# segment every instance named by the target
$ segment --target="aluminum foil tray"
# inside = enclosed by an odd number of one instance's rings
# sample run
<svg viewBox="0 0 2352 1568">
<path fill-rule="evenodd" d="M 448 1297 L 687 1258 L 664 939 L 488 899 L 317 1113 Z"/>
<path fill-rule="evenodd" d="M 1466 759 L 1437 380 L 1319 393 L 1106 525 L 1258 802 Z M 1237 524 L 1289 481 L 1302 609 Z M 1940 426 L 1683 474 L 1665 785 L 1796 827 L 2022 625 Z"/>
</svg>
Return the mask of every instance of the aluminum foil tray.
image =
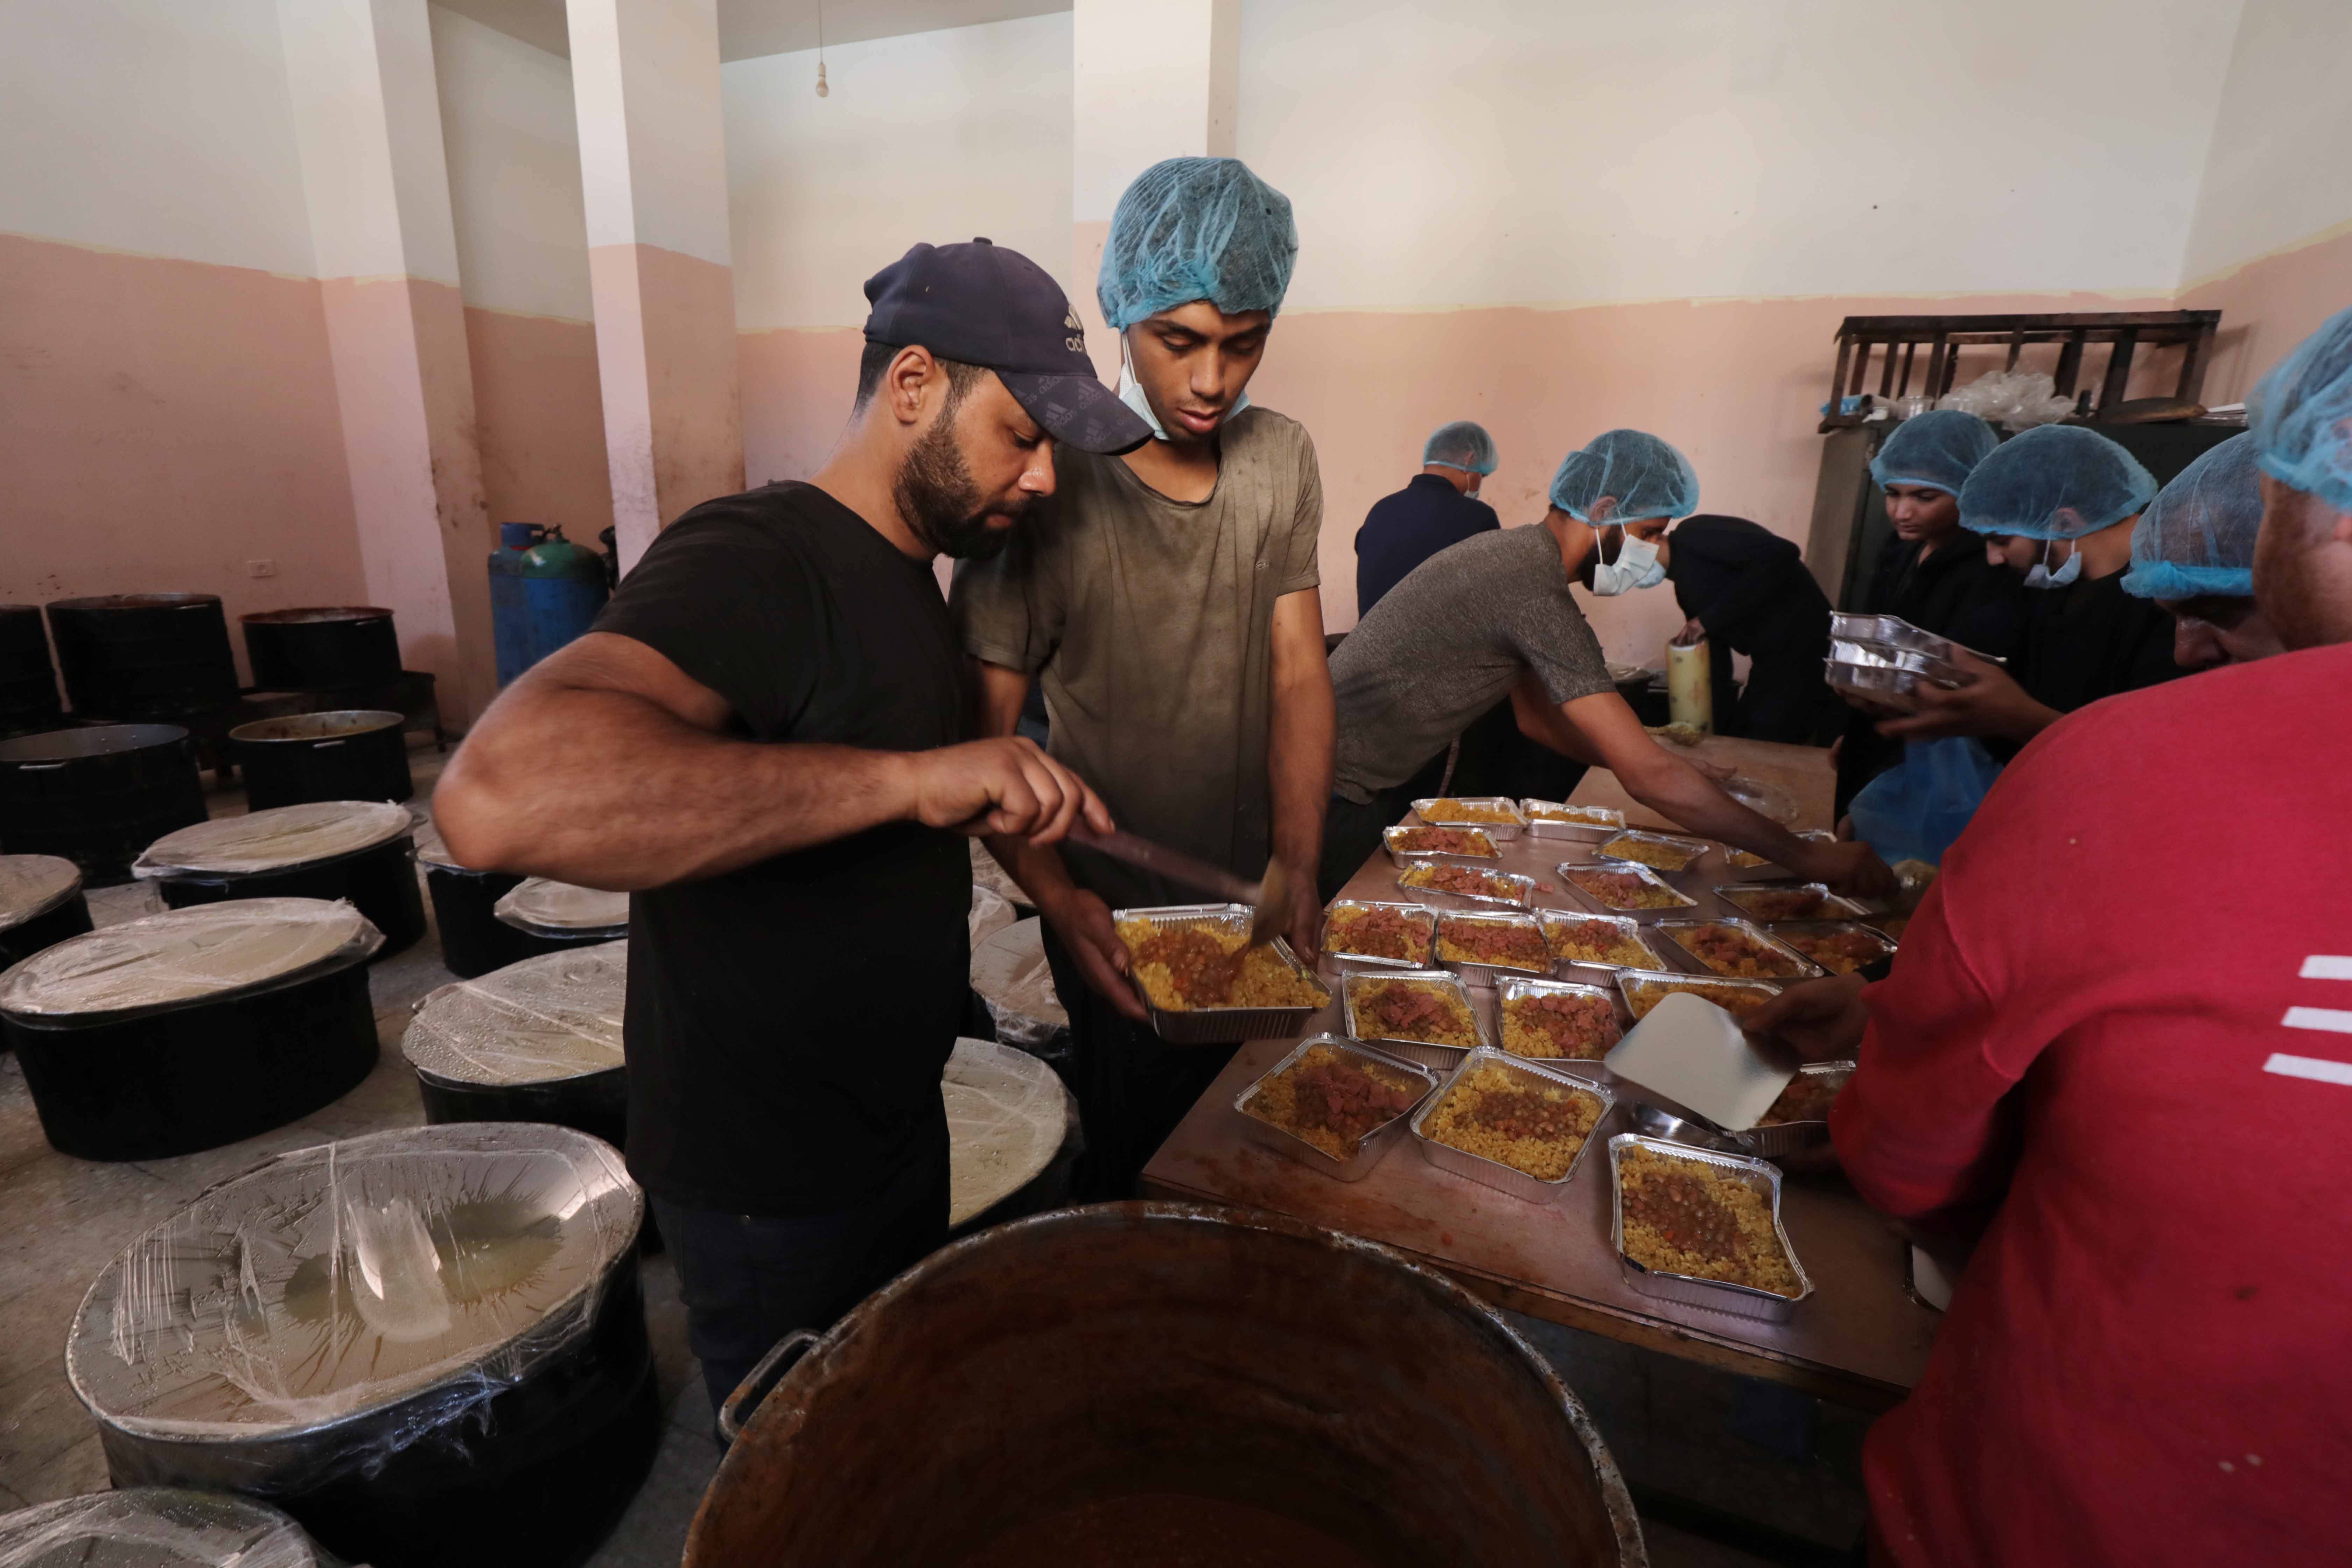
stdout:
<svg viewBox="0 0 2352 1568">
<path fill-rule="evenodd" d="M 1736 931 L 1794 966 L 1793 973 L 1768 977 L 1777 984 L 1790 984 L 1801 980 L 1821 978 L 1826 972 L 1811 960 L 1772 937 L 1760 926 L 1746 919 L 1726 917 L 1714 920 L 1662 921 L 1654 928 L 1684 952 L 1706 975 L 1717 973 L 1684 940 L 1686 933 L 1693 933 L 1702 927 L 1717 926 Z M 1748 978 L 1742 976 L 1717 976 L 1721 978 Z"/>
<path fill-rule="evenodd" d="M 1594 996 L 1609 1008 L 1612 1017 L 1610 1030 L 1601 1047 L 1603 1056 L 1622 1037 L 1624 1023 L 1621 997 L 1609 986 L 1580 982 L 1513 977 L 1498 981 L 1492 1037 L 1496 1048 L 1516 1057 L 1506 1043 L 1505 1011 L 1514 1000 L 1545 994 L 1572 994 Z M 1517 1058 L 1549 1065 L 1582 1064 L 1599 1070 L 1601 1062 L 1598 1057 L 1588 1058 Z"/>
<path fill-rule="evenodd" d="M 1675 966 L 1649 940 L 1639 922 L 1625 915 L 1596 914 L 1579 910 L 1538 910 L 1535 916 L 1555 951 L 1556 973 L 1563 978 L 1574 978 L 1578 973 L 1592 978 L 1592 984 L 1610 984 L 1618 969 L 1632 966 L 1570 958 L 1558 954 L 1551 930 L 1554 924 L 1600 922 L 1611 926 L 1625 940 L 1639 947 L 1653 962 L 1652 966 L 1659 973 L 1675 973 Z"/>
<path fill-rule="evenodd" d="M 1643 1294 L 1729 1315 L 1769 1322 L 1788 1322 L 1800 1304 L 1812 1294 L 1813 1286 L 1787 1236 L 1780 1215 L 1781 1172 L 1764 1161 L 1633 1134 L 1620 1134 L 1608 1141 L 1612 1186 L 1612 1244 L 1628 1285 Z M 1650 1269 L 1627 1257 L 1624 1251 L 1622 1161 L 1624 1151 L 1638 1148 L 1673 1158 L 1715 1166 L 1744 1175 L 1769 1205 L 1775 1234 L 1801 1288 L 1796 1297 L 1782 1297 L 1748 1286 Z"/>
<path fill-rule="evenodd" d="M 1526 798 L 1519 803 L 1520 811 L 1527 820 L 1527 832 L 1529 837 L 1587 839 L 1606 839 L 1625 829 L 1624 815 L 1613 808 L 1572 806 L 1564 803 Z M 1588 815 L 1593 820 L 1584 821 L 1548 820 L 1536 815 L 1543 809 L 1560 811 L 1572 810 Z"/>
<path fill-rule="evenodd" d="M 1419 969 L 1433 959 L 1433 937 L 1436 911 L 1416 904 L 1338 898 L 1327 908 L 1323 931 L 1323 952 L 1346 966 L 1352 965 L 1378 971 Z M 1396 910 L 1420 929 L 1423 937 L 1424 959 L 1396 958 L 1350 952 L 1332 944 L 1332 916 L 1344 910 Z"/>
<path fill-rule="evenodd" d="M 1857 932 L 1878 946 L 1876 957 L 1863 962 L 1857 969 L 1884 959 L 1897 951 L 1898 942 L 1864 920 L 1810 920 L 1772 922 L 1764 928 L 1777 939 L 1787 942 L 1790 935 L 1806 936 L 1848 931 Z"/>
<path fill-rule="evenodd" d="M 1783 987 L 1771 982 L 1710 975 L 1664 974 L 1625 969 L 1616 971 L 1615 981 L 1636 1021 L 1664 995 L 1675 991 L 1693 990 L 1702 986 L 1728 988 L 1759 995 L 1759 999 L 1778 994 Z"/>
<path fill-rule="evenodd" d="M 1129 976 L 1155 1033 L 1172 1045 L 1233 1044 L 1301 1033 L 1308 1020 L 1328 1005 L 1328 989 L 1300 963 L 1285 940 L 1278 937 L 1271 944 L 1281 963 L 1325 990 L 1327 1000 L 1321 1006 L 1261 1007 L 1222 1006 L 1176 1010 L 1161 1008 L 1145 993 L 1139 978 Z M 1249 906 L 1241 904 L 1203 904 L 1114 910 L 1114 923 L 1136 921 L 1164 927 L 1202 925 L 1246 935 L 1255 919 Z"/>
<path fill-rule="evenodd" d="M 1831 892 L 1825 883 L 1795 881 L 1784 878 L 1754 879 L 1747 882 L 1715 886 L 1711 891 L 1738 910 L 1746 919 L 1769 921 L 1775 918 L 1752 907 L 1757 894 L 1781 890 L 1812 892 L 1821 899 L 1820 913 L 1814 915 L 1776 917 L 1787 921 L 1846 921 L 1865 919 L 1867 912 L 1861 904 Z"/>
<path fill-rule="evenodd" d="M 1760 1125 L 1740 1132 L 1724 1134 L 1743 1152 L 1759 1158 L 1777 1158 L 1830 1142 L 1830 1128 L 1825 1119 Z M 1856 1064 L 1851 1061 L 1810 1064 L 1798 1069 L 1800 1079 L 1832 1079 L 1840 1086 L 1854 1072 Z"/>
<path fill-rule="evenodd" d="M 1410 1128 L 1430 1164 L 1529 1203 L 1552 1204 L 1573 1179 L 1594 1143 L 1601 1140 L 1616 1100 L 1611 1091 L 1596 1079 L 1549 1063 L 1539 1063 L 1485 1047 L 1469 1053 L 1434 1094 L 1423 1101 L 1411 1118 Z M 1601 1108 L 1592 1128 L 1561 1177 L 1541 1180 L 1509 1165 L 1457 1148 L 1428 1135 L 1424 1124 L 1457 1083 L 1488 1063 L 1529 1080 L 1530 1087 L 1571 1089 L 1599 1100 Z"/>
<path fill-rule="evenodd" d="M 1402 837 L 1418 830 L 1410 826 L 1399 825 L 1383 829 L 1383 844 L 1393 864 L 1402 868 L 1424 861 L 1437 861 L 1491 867 L 1500 861 L 1500 849 L 1495 848 L 1492 835 L 1486 835 L 1491 854 L 1464 854 L 1444 851 L 1401 848 Z M 1484 829 L 1472 829 L 1481 833 Z"/>
<path fill-rule="evenodd" d="M 1714 845 L 1706 839 L 1636 829 L 1627 829 L 1606 839 L 1593 850 L 1596 858 L 1611 865 L 1638 864 L 1664 876 L 1688 871 Z M 1622 839 L 1650 846 L 1667 847 L 1685 852 L 1688 857 L 1679 868 L 1668 868 L 1650 866 L 1646 862 L 1607 854 L 1607 845 Z"/>
<path fill-rule="evenodd" d="M 1414 980 L 1445 989 L 1459 999 L 1470 1016 L 1474 1039 L 1482 1047 L 1490 1039 L 1484 1018 L 1460 976 L 1447 970 L 1434 969 L 1343 974 L 1340 979 L 1345 1022 L 1349 1036 L 1420 1064 L 1448 1071 L 1474 1048 L 1367 1034 L 1357 1015 L 1357 995 L 1365 985 L 1386 980 Z"/>
<path fill-rule="evenodd" d="M 1696 908 L 1696 900 L 1670 884 L 1653 869 L 1637 862 L 1605 860 L 1586 862 L 1560 862 L 1555 869 L 1564 887 L 1590 909 L 1607 914 L 1623 915 L 1638 921 L 1654 921 L 1677 909 Z M 1634 874 L 1648 886 L 1670 895 L 1674 901 L 1669 907 L 1652 909 L 1623 909 L 1607 903 L 1578 884 L 1571 872 L 1597 870 L 1616 874 Z"/>
<path fill-rule="evenodd" d="M 1405 1131 L 1410 1118 L 1438 1083 L 1437 1074 L 1427 1067 L 1357 1041 L 1324 1034 L 1306 1038 L 1238 1094 L 1233 1104 L 1245 1139 L 1342 1182 L 1357 1182 L 1368 1175 Z M 1422 1096 L 1410 1108 L 1360 1137 L 1356 1153 L 1344 1160 L 1334 1157 L 1307 1141 L 1250 1113 L 1245 1108 L 1267 1081 L 1290 1067 L 1318 1045 L 1418 1079 L 1423 1086 Z"/>
<path fill-rule="evenodd" d="M 1481 910 L 1441 912 L 1438 924 L 1438 941 L 1442 947 L 1444 929 L 1449 921 L 1513 928 L 1533 932 L 1545 946 L 1548 960 L 1544 968 L 1538 970 L 1444 957 L 1441 952 L 1435 960 L 1439 965 L 1461 976 L 1467 984 L 1490 989 L 1505 977 L 1549 978 L 1553 970 L 1549 959 L 1549 943 L 1543 940 L 1541 927 L 1533 915 Z"/>
<path fill-rule="evenodd" d="M 1397 877 L 1398 889 L 1417 898 L 1443 898 L 1459 900 L 1475 905 L 1527 910 L 1532 907 L 1536 883 L 1534 878 L 1524 874 L 1503 872 L 1484 866 L 1465 867 L 1462 868 L 1482 871 L 1512 889 L 1512 896 L 1466 893 L 1433 887 L 1423 887 L 1407 880 L 1419 870 L 1434 868 L 1441 864 L 1456 864 L 1450 861 L 1442 863 L 1417 859 Z"/>
<path fill-rule="evenodd" d="M 1486 832 L 1497 843 L 1515 841 L 1528 826 L 1517 802 L 1509 797 L 1456 796 L 1416 799 L 1412 803 L 1413 813 L 1424 824 L 1432 826 L 1474 827 Z M 1486 807 L 1510 813 L 1510 820 L 1503 822 L 1458 820 L 1454 817 L 1433 816 L 1431 810 L 1441 798 L 1450 798 L 1465 806 Z"/>
</svg>

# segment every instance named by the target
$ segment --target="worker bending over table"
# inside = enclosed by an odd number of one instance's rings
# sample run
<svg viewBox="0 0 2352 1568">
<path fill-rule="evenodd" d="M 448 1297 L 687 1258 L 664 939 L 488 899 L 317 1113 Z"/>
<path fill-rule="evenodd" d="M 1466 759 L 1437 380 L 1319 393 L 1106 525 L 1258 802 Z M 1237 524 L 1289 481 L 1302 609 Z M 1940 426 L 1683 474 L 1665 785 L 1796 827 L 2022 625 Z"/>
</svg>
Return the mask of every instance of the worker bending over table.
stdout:
<svg viewBox="0 0 2352 1568">
<path fill-rule="evenodd" d="M 1835 1152 L 1865 1199 L 1916 1226 L 1980 1234 L 1918 1385 L 1870 1435 L 1864 1452 L 1874 1560 L 1911 1568 L 2003 1568 L 2030 1563 L 2341 1563 L 2347 1542 L 2344 1477 L 2352 1448 L 2352 1366 L 2343 1354 L 2346 1302 L 2352 1300 L 2352 1053 L 2338 1023 L 2352 994 L 2352 836 L 2344 831 L 2352 729 L 2333 721 L 2352 685 L 2352 312 L 2347 310 L 2273 369 L 2247 401 L 2264 504 L 2253 558 L 2252 594 L 2288 652 L 2102 701 L 2049 725 L 2004 773 L 1944 862 L 1884 982 L 1824 981 L 1792 988 L 1750 1017 L 1811 1058 L 1860 1058 L 1829 1114 Z"/>
<path fill-rule="evenodd" d="M 2235 435 L 2200 456 L 2158 494 L 2132 530 L 2131 566 L 2120 584 L 2128 595 L 2156 602 L 2174 618 L 2173 660 L 2185 671 L 2271 657 L 2284 647 L 2253 597 L 2252 565 L 2263 507 L 2252 431 Z"/>
<path fill-rule="evenodd" d="M 2150 474 L 2119 445 L 2082 426 L 2053 425 L 2029 430 L 2000 447 L 1973 468 L 1959 495 L 1960 524 L 1985 538 L 1988 555 L 2021 574 L 2029 598 L 2025 631 L 2012 671 L 1962 654 L 1957 660 L 1975 676 L 1973 683 L 1951 689 L 1923 682 L 1907 700 L 1912 712 L 1880 723 L 1881 734 L 1912 740 L 1960 734 L 1986 740 L 1999 755 L 2007 756 L 2064 714 L 2106 697 L 2159 683 L 2184 673 L 2174 661 L 2172 619 L 2150 603 L 2126 594 L 2120 580 L 2130 563 L 2133 525 L 2158 489 Z"/>
<path fill-rule="evenodd" d="M 1107 322 L 1121 334 L 1121 396 L 1148 424 L 1153 439 L 1121 458 L 1064 448 L 1056 464 L 1058 490 L 1002 555 L 959 571 L 950 604 L 963 647 L 975 662 L 991 732 L 1011 733 L 1031 679 L 1044 685 L 1053 755 L 1087 777 L 1129 830 L 1255 880 L 1275 857 L 1291 870 L 1290 943 L 1311 957 L 1319 921 L 1313 879 L 1330 780 L 1332 709 L 1318 589 L 1322 495 L 1314 448 L 1301 425 L 1247 400 L 1290 275 L 1297 243 L 1288 202 L 1236 160 L 1190 158 L 1155 163 L 1127 189 L 1114 213 L 1097 289 Z M 991 847 L 1041 910 L 1056 990 L 1072 1020 L 1077 1093 L 1088 1141 L 1077 1183 L 1087 1198 L 1130 1197 L 1144 1163 L 1231 1057 L 1231 1047 L 1168 1047 L 1150 1032 L 1127 977 L 1132 960 L 1113 928 L 1113 909 L 1200 901 L 1202 894 L 1089 853 L 992 841 Z"/>
<path fill-rule="evenodd" d="M 1410 805 L 1402 787 L 1470 721 L 1507 696 L 1526 732 L 1570 757 L 1610 767 L 1634 800 L 1686 828 L 1768 857 L 1795 872 L 1864 895 L 1891 890 L 1892 874 L 1865 845 L 1808 842 L 1729 797 L 1716 784 L 1649 735 L 1612 682 L 1598 643 L 1570 589 L 1578 579 L 1619 592 L 1649 578 L 1656 552 L 1639 532 L 1695 506 L 1698 483 L 1685 458 L 1667 442 L 1641 431 L 1614 430 L 1567 457 L 1555 476 L 1541 523 L 1480 535 L 1436 554 L 1383 599 L 1341 644 L 1331 663 L 1339 721 L 1333 795 L 1319 879 L 1323 899 L 1336 896 Z"/>
<path fill-rule="evenodd" d="M 1115 451 L 1144 438 L 1145 427 L 1095 376 L 1057 285 L 1031 260 L 983 241 L 916 247 L 873 278 L 856 405 L 840 444 L 810 482 L 782 482 L 692 508 L 654 541 L 590 631 L 530 669 L 497 699 L 452 760 L 435 795 L 436 826 L 465 865 L 633 892 L 625 1035 L 629 1099 L 626 1159 L 678 1264 L 688 1331 L 715 1408 L 784 1333 L 821 1328 L 947 1237 L 950 1153 L 940 1084 L 967 998 L 970 860 L 960 832 L 1050 845 L 1079 816 L 1106 830 L 1111 819 L 1077 777 L 1024 739 L 971 741 L 966 672 L 930 568 L 933 558 L 996 549 L 1054 488 L 1056 445 Z"/>
<path fill-rule="evenodd" d="M 1688 644 L 1705 636 L 1709 647 L 1712 709 L 1717 734 L 1795 744 L 1828 746 L 1843 730 L 1848 710 L 1822 678 L 1829 653 L 1831 605 L 1793 542 L 1745 518 L 1705 513 L 1687 517 L 1668 531 L 1663 519 L 1646 526 L 1686 621 L 1678 639 Z M 1734 680 L 1733 655 L 1747 654 L 1751 665 L 1744 687 Z"/>
</svg>

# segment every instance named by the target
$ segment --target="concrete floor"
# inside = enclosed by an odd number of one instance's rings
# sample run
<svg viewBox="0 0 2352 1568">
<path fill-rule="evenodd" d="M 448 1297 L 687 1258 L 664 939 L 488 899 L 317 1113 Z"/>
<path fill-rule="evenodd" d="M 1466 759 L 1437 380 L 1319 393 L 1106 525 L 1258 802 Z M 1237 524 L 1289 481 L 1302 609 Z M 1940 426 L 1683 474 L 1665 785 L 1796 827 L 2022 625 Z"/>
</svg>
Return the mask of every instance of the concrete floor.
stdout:
<svg viewBox="0 0 2352 1568">
<path fill-rule="evenodd" d="M 94 1427 L 65 1381 L 62 1352 L 72 1317 L 90 1282 L 115 1253 L 209 1187 L 282 1151 L 425 1121 L 414 1079 L 397 1048 L 415 999 L 453 978 L 441 964 L 437 931 L 370 973 L 382 1056 L 374 1073 L 351 1093 L 314 1115 L 256 1139 L 178 1159 L 123 1164 L 91 1163 L 55 1152 L 45 1142 L 13 1054 L 0 1061 L 0 1510 L 106 1489 L 109 1479 Z M 1756 1385 L 1539 1321 L 1513 1318 L 1585 1400 L 1631 1482 L 1778 1531 L 1758 1557 L 1647 1518 L 1652 1561 L 1662 1568 L 1738 1568 L 1771 1561 L 1837 1563 L 1860 1529 L 1863 1505 L 1855 1460 L 1863 1418 L 1759 1392 Z M 591 1568 L 665 1568 L 678 1562 L 691 1514 L 717 1466 L 709 1402 L 688 1349 L 673 1264 L 663 1255 L 643 1264 L 650 1328 L 667 1426 L 650 1477 Z M 92 916 L 103 926 L 161 909 L 149 889 L 135 886 L 92 891 Z M 442 759 L 428 750 L 411 754 L 424 810 Z M 215 795 L 215 816 L 243 810 L 240 791 Z M 1762 1443 L 1731 1434 L 1761 1432 Z"/>
</svg>

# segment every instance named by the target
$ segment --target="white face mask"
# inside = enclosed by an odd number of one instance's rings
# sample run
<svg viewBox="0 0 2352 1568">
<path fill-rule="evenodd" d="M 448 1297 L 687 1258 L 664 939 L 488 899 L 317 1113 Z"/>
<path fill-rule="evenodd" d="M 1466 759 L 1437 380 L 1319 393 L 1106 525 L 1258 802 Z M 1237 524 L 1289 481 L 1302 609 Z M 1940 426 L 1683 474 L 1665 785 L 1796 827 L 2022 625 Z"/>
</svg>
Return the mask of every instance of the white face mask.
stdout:
<svg viewBox="0 0 2352 1568">
<path fill-rule="evenodd" d="M 1117 396 L 1149 426 L 1153 438 L 1164 442 L 1171 439 L 1152 409 L 1148 396 L 1134 375 L 1123 334 L 1120 335 L 1121 364 Z M 1245 388 L 1231 406 L 1220 426 L 1251 405 Z"/>
<path fill-rule="evenodd" d="M 2079 578 L 2083 559 L 2079 547 L 2073 551 L 2065 563 L 2053 572 L 2046 565 L 2050 542 L 2045 542 L 2042 561 L 2036 563 L 2026 574 L 2023 585 L 2030 589 L 2055 589 L 2071 584 Z"/>
<path fill-rule="evenodd" d="M 1597 595 L 1614 596 L 1632 590 L 1652 588 L 1665 579 L 1666 572 L 1660 561 L 1656 543 L 1626 534 L 1615 563 L 1595 563 L 1592 589 Z M 1596 552 L 1599 548 L 1599 530 L 1596 530 Z"/>
</svg>

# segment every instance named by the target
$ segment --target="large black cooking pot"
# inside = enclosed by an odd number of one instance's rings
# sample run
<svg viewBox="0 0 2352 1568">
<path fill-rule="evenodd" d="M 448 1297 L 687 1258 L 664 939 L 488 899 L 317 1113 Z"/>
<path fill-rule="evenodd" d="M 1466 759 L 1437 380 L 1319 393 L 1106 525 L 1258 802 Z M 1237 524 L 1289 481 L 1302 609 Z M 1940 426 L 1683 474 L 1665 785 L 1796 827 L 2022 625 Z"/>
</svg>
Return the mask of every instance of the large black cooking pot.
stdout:
<svg viewBox="0 0 2352 1568">
<path fill-rule="evenodd" d="M 383 934 L 378 959 L 402 952 L 423 935 L 427 927 L 414 868 L 414 818 L 403 808 L 386 802 L 339 801 L 267 808 L 211 821 L 166 837 L 148 847 L 133 868 L 139 877 L 154 881 L 167 908 L 179 909 L 237 900 L 291 898 L 349 901 Z"/>
<path fill-rule="evenodd" d="M 1499 1316 L 1454 1283 L 1382 1247 L 1263 1213 L 1178 1204 L 1123 1204 L 1055 1212 L 985 1232 L 935 1254 L 863 1303 L 812 1345 L 749 1416 L 702 1504 L 687 1542 L 686 1568 L 990 1568 L 1017 1563 L 1138 1568 L 1207 1561 L 1279 1538 L 1301 1568 L 1643 1564 L 1646 1560 L 1633 1508 L 1612 1459 L 1576 1397 Z M 1115 1555 L 1094 1555 L 1073 1542 L 1106 1533 L 1119 1542 Z M 738 1416 L 758 1394 L 762 1368 L 729 1404 Z"/>
<path fill-rule="evenodd" d="M 427 1121 L 543 1121 L 571 1127 L 621 1147 L 625 1142 L 627 1090 L 622 1035 L 628 943 L 621 941 L 530 959 L 436 990 L 421 1000 L 402 1040 L 404 1053 L 415 1071 Z"/>
<path fill-rule="evenodd" d="M 228 731 L 236 763 L 244 772 L 249 806 L 254 809 L 324 801 L 406 801 L 415 793 L 402 715 L 389 710 L 357 709 L 274 718 L 237 726 Z"/>
<path fill-rule="evenodd" d="M 70 937 L 93 930 L 81 877 L 72 863 L 58 857 L 0 855 L 0 972 Z"/>
<path fill-rule="evenodd" d="M 322 1552 L 291 1518 L 279 1511 L 232 1495 L 172 1488 L 134 1488 L 80 1495 L 0 1516 L 0 1568 L 339 1568 L 339 1560 Z"/>
<path fill-rule="evenodd" d="M 62 710 L 41 609 L 34 605 L 0 605 L 0 736 L 55 728 L 61 720 Z"/>
<path fill-rule="evenodd" d="M 206 818 L 206 807 L 194 745 L 187 729 L 171 724 L 128 724 L 65 729 L 0 741 L 0 850 L 59 856 L 75 861 L 91 887 L 127 880 L 130 862 L 156 837 Z"/>
<path fill-rule="evenodd" d="M 373 606 L 323 606 L 295 608 L 243 615 L 241 621 L 255 687 L 266 690 L 331 690 L 396 679 L 402 671 L 393 610 Z"/>
<path fill-rule="evenodd" d="M 52 600 L 46 607 L 66 689 L 77 717 L 123 720 L 171 719 L 219 708 L 236 701 L 237 683 L 222 602 L 216 595 L 197 594 L 148 594 Z"/>
</svg>

